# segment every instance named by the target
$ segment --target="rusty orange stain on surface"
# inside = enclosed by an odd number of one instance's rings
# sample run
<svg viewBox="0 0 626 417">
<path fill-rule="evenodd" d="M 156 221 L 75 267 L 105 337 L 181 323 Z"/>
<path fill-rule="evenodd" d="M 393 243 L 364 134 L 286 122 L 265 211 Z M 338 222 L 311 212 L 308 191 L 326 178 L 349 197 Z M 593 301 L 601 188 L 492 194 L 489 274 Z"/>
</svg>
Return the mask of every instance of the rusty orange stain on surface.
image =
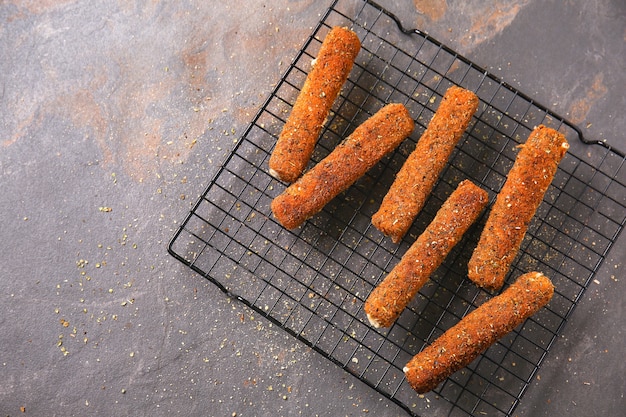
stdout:
<svg viewBox="0 0 626 417">
<path fill-rule="evenodd" d="M 39 14 L 55 8 L 60 7 L 74 2 L 77 0 L 12 0 L 8 2 L 14 5 L 21 9 L 27 9 L 30 13 Z"/>
<path fill-rule="evenodd" d="M 412 0 L 418 12 L 422 13 L 429 17 L 431 20 L 436 21 L 442 18 L 445 14 L 447 10 L 447 4 L 446 0 Z"/>
<path fill-rule="evenodd" d="M 207 67 L 208 54 L 206 50 L 200 51 L 190 51 L 189 48 L 183 50 L 182 57 L 183 61 L 185 64 L 190 83 L 194 90 L 199 91 L 205 87 L 204 78 L 206 73 Z"/>
<path fill-rule="evenodd" d="M 137 3 L 118 0 L 119 20 L 111 20 L 102 28 L 105 39 L 113 30 L 128 30 L 128 34 L 139 35 L 112 39 L 100 49 L 79 54 L 81 58 L 71 66 L 85 66 L 79 78 L 69 79 L 63 71 L 62 53 L 42 62 L 40 67 L 31 70 L 39 76 L 38 89 L 8 107 L 13 116 L 12 132 L 0 141 L 1 146 L 7 147 L 32 134 L 36 135 L 50 124 L 62 126 L 72 138 L 84 141 L 93 151 L 92 161 L 96 160 L 101 168 L 123 172 L 136 181 L 157 177 L 171 165 L 186 161 L 196 140 L 224 135 L 226 144 L 237 139 L 235 127 L 216 123 L 221 129 L 210 132 L 214 119 L 230 118 L 236 123 L 248 123 L 265 97 L 250 96 L 251 80 L 268 70 L 266 65 L 278 65 L 277 71 L 282 72 L 292 55 L 286 55 L 283 48 L 274 47 L 271 37 L 278 35 L 297 40 L 298 45 L 311 28 L 295 25 L 242 24 L 234 26 L 226 21 L 214 21 L 219 26 L 204 24 L 207 20 L 174 6 L 162 8 L 155 7 L 163 2 L 153 0 Z M 16 18 L 32 18 L 31 14 L 48 12 L 76 3 L 76 0 L 7 0 L 16 6 Z M 168 28 L 183 27 L 182 23 L 170 24 L 164 20 L 173 16 L 194 23 L 192 31 L 188 23 L 180 33 L 165 33 L 161 42 L 151 36 L 162 33 L 162 25 Z M 249 52 L 264 57 L 259 65 L 236 62 Z M 230 74 L 243 69 L 260 72 L 238 77 Z M 129 26 L 138 21 L 136 17 L 142 20 L 142 29 L 138 31 Z"/>
<path fill-rule="evenodd" d="M 510 4 L 507 2 L 496 2 L 493 7 L 489 9 L 485 14 L 481 13 L 472 15 L 470 31 L 470 37 L 464 38 L 463 43 L 475 46 L 491 38 L 496 34 L 501 32 L 511 24 L 521 9 L 520 4 Z"/>
<path fill-rule="evenodd" d="M 462 2 L 449 2 L 445 0 L 412 0 L 415 8 L 419 14 L 415 24 L 419 28 L 425 27 L 429 33 L 441 39 L 447 39 L 448 43 L 461 53 L 468 53 L 483 42 L 492 38 L 507 28 L 514 20 L 522 9 L 529 4 L 529 0 L 520 0 L 514 3 L 502 0 L 470 0 Z"/>
<path fill-rule="evenodd" d="M 35 116 L 34 112 L 29 114 L 23 119 L 18 121 L 15 131 L 9 140 L 8 138 L 2 142 L 2 147 L 8 147 L 14 144 L 18 139 L 24 135 L 28 127 L 32 125 L 35 121 Z"/>
<path fill-rule="evenodd" d="M 587 116 L 592 106 L 596 103 L 608 92 L 608 88 L 604 83 L 604 77 L 603 73 L 597 73 L 592 83 L 585 92 L 585 97 L 574 102 L 570 107 L 571 121 L 574 123 L 578 124 L 583 122 Z"/>
<path fill-rule="evenodd" d="M 54 111 L 54 109 L 62 109 L 63 116 L 72 121 L 72 123 L 76 128 L 90 129 L 91 134 L 100 145 L 106 143 L 106 137 L 108 130 L 108 123 L 106 115 L 103 110 L 94 97 L 93 92 L 88 89 L 79 89 L 71 95 L 61 96 L 50 105 L 48 111 Z M 111 151 L 104 153 L 103 157 L 105 164 L 110 162 L 112 158 Z"/>
</svg>

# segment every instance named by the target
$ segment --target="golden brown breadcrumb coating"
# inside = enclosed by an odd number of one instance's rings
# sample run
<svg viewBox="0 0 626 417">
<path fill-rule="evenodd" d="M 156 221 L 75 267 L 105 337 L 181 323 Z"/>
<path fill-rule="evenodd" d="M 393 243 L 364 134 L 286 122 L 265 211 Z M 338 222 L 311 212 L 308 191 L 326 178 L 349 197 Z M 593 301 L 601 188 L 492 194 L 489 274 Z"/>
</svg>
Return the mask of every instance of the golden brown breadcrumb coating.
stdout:
<svg viewBox="0 0 626 417">
<path fill-rule="evenodd" d="M 512 285 L 499 295 L 492 298 L 471 312 L 410 360 L 404 368 L 405 375 L 412 388 L 420 394 L 433 390 L 440 383 L 455 372 L 471 363 L 479 355 L 498 340 L 513 330 L 548 303 L 554 292 L 554 286 L 546 276 L 538 272 L 530 272 L 519 277 Z"/>
<path fill-rule="evenodd" d="M 553 129 L 540 125 L 532 131 L 525 144 L 520 145 L 520 150 L 503 186 L 494 203 L 479 241 L 468 264 L 468 276 L 475 284 L 490 290 L 497 290 L 502 287 L 511 264 L 516 256 L 529 225 L 543 199 L 545 193 L 552 181 L 558 166 L 569 147 L 564 135 Z"/>
<path fill-rule="evenodd" d="M 400 261 L 380 284 L 375 288 L 366 301 L 364 308 L 370 323 L 376 327 L 390 327 L 417 293 L 443 261 L 450 251 L 461 239 L 464 234 L 486 206 L 488 202 L 488 193 L 468 180 L 464 180 L 443 204 L 433 220 L 403 256 Z"/>
<path fill-rule="evenodd" d="M 379 209 L 372 217 L 372 222 L 375 227 L 385 234 L 391 237 L 393 242 L 398 243 L 408 231 L 418 213 L 423 207 L 433 187 L 456 145 L 462 136 L 478 106 L 479 100 L 473 92 L 454 85 L 448 89 L 443 97 L 442 101 L 424 133 L 398 173 L 391 187 L 384 198 Z"/>
<path fill-rule="evenodd" d="M 397 147 L 413 131 L 414 122 L 405 105 L 394 103 L 385 106 L 359 126 L 327 156 L 307 172 L 272 201 L 271 208 L 275 216 L 282 225 L 289 229 L 296 228 L 319 211 L 335 197 L 350 186 L 385 155 Z"/>
<path fill-rule="evenodd" d="M 285 182 L 294 182 L 303 172 L 309 161 L 323 126 L 329 114 L 331 109 L 348 77 L 360 48 L 360 42 L 358 36 L 351 30 L 341 27 L 333 27 L 323 41 L 313 67 L 308 75 L 291 112 L 285 124 L 269 160 L 269 171 L 271 175 Z"/>
</svg>

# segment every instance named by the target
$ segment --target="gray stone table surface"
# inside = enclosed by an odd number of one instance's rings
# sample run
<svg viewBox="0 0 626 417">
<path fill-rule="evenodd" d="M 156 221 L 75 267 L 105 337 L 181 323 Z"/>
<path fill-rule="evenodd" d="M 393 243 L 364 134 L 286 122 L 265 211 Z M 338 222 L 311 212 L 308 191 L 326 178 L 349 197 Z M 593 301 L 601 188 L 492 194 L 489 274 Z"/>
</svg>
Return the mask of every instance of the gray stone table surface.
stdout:
<svg viewBox="0 0 626 417">
<path fill-rule="evenodd" d="M 12 416 L 162 415 L 259 416 L 403 416 L 403 410 L 220 290 L 169 256 L 166 243 L 216 171 L 329 5 L 328 1 L 298 0 L 199 1 L 127 0 L 5 0 L 0 3 L 0 281 L 0 414 Z M 625 149 L 626 117 L 626 4 L 621 0 L 530 0 L 510 1 L 380 0 L 380 4 L 401 17 L 405 26 L 420 28 L 579 126 L 586 136 Z M 516 410 L 515 416 L 618 416 L 626 409 L 624 275 L 625 236 L 621 235 Z"/>
</svg>

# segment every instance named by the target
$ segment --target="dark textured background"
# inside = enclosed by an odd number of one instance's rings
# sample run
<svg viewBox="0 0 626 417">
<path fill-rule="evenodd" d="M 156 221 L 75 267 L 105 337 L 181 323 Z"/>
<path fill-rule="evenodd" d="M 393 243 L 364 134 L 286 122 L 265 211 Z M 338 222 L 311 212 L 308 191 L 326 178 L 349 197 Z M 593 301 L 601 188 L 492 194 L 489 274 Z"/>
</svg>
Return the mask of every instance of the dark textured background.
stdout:
<svg viewBox="0 0 626 417">
<path fill-rule="evenodd" d="M 173 232 L 272 89 L 330 2 L 299 0 L 226 2 L 141 0 L 96 1 L 74 0 L 5 0 L 0 2 L 0 212 L 2 223 L 0 245 L 0 414 L 50 416 L 116 415 L 313 416 L 404 415 L 401 409 L 220 291 L 170 257 L 165 248 Z M 380 0 L 380 4 L 401 17 L 405 26 L 420 28 L 580 126 L 586 136 L 625 149 L 626 109 L 626 4 L 620 0 L 573 1 L 563 0 L 488 1 Z M 515 413 L 520 416 L 590 415 L 619 416 L 626 406 L 624 312 L 622 262 L 626 248 L 623 234 L 581 301 Z"/>
</svg>

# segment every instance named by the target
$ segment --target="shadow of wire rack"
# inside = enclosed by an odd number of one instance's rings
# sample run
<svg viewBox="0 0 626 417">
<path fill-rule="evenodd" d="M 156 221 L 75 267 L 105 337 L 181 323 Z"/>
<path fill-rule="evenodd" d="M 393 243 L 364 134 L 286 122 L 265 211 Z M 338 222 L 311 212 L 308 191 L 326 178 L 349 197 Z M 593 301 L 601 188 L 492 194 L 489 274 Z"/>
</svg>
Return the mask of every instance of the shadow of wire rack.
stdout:
<svg viewBox="0 0 626 417">
<path fill-rule="evenodd" d="M 297 338 L 413 415 L 511 415 L 580 298 L 597 271 L 626 222 L 625 154 L 602 143 L 588 143 L 578 128 L 421 31 L 404 29 L 397 18 L 375 3 L 361 0 L 337 0 L 332 4 L 214 178 L 172 238 L 168 250 L 177 259 Z M 432 392 L 420 397 L 406 383 L 402 369 L 409 359 L 461 318 L 491 296 L 466 279 L 466 266 L 485 219 L 485 214 L 457 246 L 390 330 L 370 328 L 361 307 L 371 290 L 381 281 L 432 219 L 440 205 L 461 180 L 467 177 L 488 191 L 493 201 L 515 159 L 516 148 L 537 124 L 552 126 L 565 134 L 571 146 L 541 204 L 509 274 L 507 284 L 526 271 L 539 270 L 551 278 L 557 290 L 549 305 Z M 319 213 L 295 231 L 284 230 L 271 215 L 270 203 L 286 186 L 267 174 L 268 157 L 324 37 L 335 24 L 352 28 L 362 41 L 362 49 L 320 139 L 311 163 L 319 161 L 358 125 L 388 102 L 404 102 L 416 121 L 416 129 L 409 139 Z M 432 117 L 444 93 L 450 85 L 460 85 L 477 93 L 482 104 L 455 150 L 426 205 L 402 243 L 395 245 L 371 226 L 370 219 L 397 172 Z"/>
</svg>

